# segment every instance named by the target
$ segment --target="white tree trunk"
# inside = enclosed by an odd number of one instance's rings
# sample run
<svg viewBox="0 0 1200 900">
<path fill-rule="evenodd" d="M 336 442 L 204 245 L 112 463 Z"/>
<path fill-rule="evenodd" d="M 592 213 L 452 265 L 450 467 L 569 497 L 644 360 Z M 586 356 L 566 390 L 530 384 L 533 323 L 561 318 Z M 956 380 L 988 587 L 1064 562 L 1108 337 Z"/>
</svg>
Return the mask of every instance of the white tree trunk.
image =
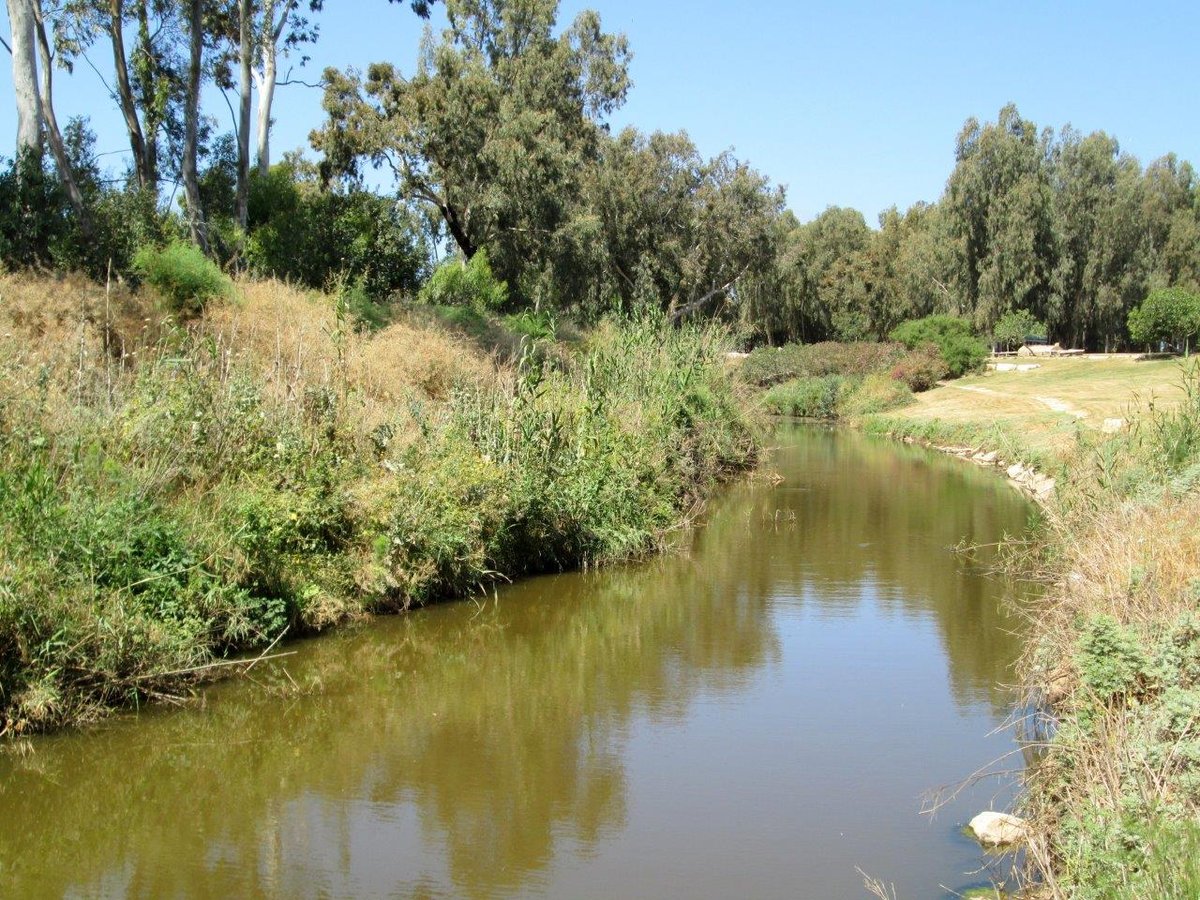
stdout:
<svg viewBox="0 0 1200 900">
<path fill-rule="evenodd" d="M 46 133 L 60 178 L 67 191 L 68 196 L 78 218 L 80 228 L 85 238 L 90 239 L 92 235 L 92 228 L 85 201 L 74 172 L 56 116 L 53 101 L 53 61 L 40 0 L 32 0 L 36 29 L 38 55 L 41 68 L 40 102 Z"/>
<path fill-rule="evenodd" d="M 199 179 L 197 165 L 199 130 L 199 99 L 201 83 L 203 42 L 203 0 L 189 0 L 187 27 L 189 46 L 189 63 L 184 115 L 185 121 L 185 131 L 181 174 L 184 185 L 187 208 L 187 218 L 192 237 L 203 252 L 207 253 L 209 249 L 207 232 L 199 189 Z"/>
<path fill-rule="evenodd" d="M 239 0 L 239 33 L 240 95 L 238 135 L 238 164 L 236 198 L 236 213 L 239 226 L 244 230 L 247 226 L 249 186 L 250 160 L 249 149 L 252 90 L 253 18 L 253 5 L 251 0 Z"/>
<path fill-rule="evenodd" d="M 39 155 L 41 148 L 41 107 L 37 76 L 35 22 L 32 0 L 6 0 L 11 30 L 12 69 L 17 111 L 17 152 L 29 151 Z"/>
<path fill-rule="evenodd" d="M 259 93 L 257 115 L 257 169 L 260 176 L 268 175 L 270 164 L 270 145 L 271 109 L 277 78 L 277 49 L 268 29 L 262 44 L 262 70 L 254 73 Z"/>
</svg>

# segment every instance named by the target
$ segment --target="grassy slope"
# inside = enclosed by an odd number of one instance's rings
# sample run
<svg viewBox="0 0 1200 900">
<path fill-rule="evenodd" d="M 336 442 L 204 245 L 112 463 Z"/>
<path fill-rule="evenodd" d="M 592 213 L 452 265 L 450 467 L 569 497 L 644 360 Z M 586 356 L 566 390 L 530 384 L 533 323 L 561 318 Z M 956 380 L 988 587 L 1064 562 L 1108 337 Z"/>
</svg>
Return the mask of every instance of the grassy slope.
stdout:
<svg viewBox="0 0 1200 900">
<path fill-rule="evenodd" d="M 1039 370 L 980 375 L 927 393 L 915 404 L 868 423 L 876 430 L 950 440 L 968 440 L 1055 468 L 1059 491 L 1048 507 L 1048 542 L 1041 555 L 1024 563 L 1050 586 L 1032 615 L 1034 639 L 1021 667 L 1031 689 L 1046 699 L 1051 736 L 1040 764 L 1032 769 L 1022 808 L 1034 824 L 1029 856 L 1047 897 L 1200 897 L 1200 617 L 1200 370 L 1187 373 L 1179 363 L 1120 360 L 1047 360 Z M 1104 419 L 1129 419 L 1130 425 L 1111 435 L 1104 433 Z"/>
<path fill-rule="evenodd" d="M 424 321 L 399 322 L 373 334 L 359 333 L 332 298 L 300 293 L 274 282 L 241 284 L 236 302 L 217 306 L 183 329 L 165 319 L 148 296 L 74 281 L 0 275 L 0 635 L 0 735 L 83 721 L 108 706 L 174 695 L 215 660 L 368 612 L 390 610 L 474 591 L 498 579 L 627 557 L 653 550 L 688 517 L 716 478 L 755 459 L 756 443 L 723 362 L 724 334 L 635 323 L 599 327 L 575 350 L 543 343 L 518 366 L 495 361 L 468 340 Z"/>
<path fill-rule="evenodd" d="M 1099 431 L 1107 419 L 1129 419 L 1146 410 L 1152 400 L 1159 407 L 1176 404 L 1183 394 L 1180 384 L 1180 363 L 1167 360 L 1137 362 L 1129 356 L 1115 356 L 1104 359 L 1068 358 L 1039 360 L 1037 369 L 1025 372 L 995 372 L 966 377 L 917 395 L 914 403 L 890 416 L 901 422 L 937 421 L 950 424 L 993 424 L 1019 435 L 1028 447 L 1049 453 L 1063 450 L 1073 442 L 1077 424 Z"/>
</svg>

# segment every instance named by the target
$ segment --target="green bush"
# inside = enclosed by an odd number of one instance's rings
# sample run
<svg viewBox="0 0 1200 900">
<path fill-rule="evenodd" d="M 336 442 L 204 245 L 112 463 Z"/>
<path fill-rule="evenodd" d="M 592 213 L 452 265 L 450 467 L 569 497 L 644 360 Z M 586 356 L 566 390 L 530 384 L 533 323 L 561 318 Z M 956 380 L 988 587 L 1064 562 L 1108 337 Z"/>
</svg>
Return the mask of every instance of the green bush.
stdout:
<svg viewBox="0 0 1200 900">
<path fill-rule="evenodd" d="M 291 161 L 274 165 L 267 176 L 252 176 L 248 211 L 246 259 L 250 271 L 320 290 L 331 288 L 336 278 L 357 286 L 378 306 L 397 295 L 415 294 L 425 273 L 428 249 L 410 212 L 391 199 L 358 189 L 336 192 L 322 189 L 315 176 Z"/>
<path fill-rule="evenodd" d="M 1047 334 L 1047 328 L 1034 315 L 1027 310 L 1013 310 L 1004 314 L 992 328 L 992 338 L 993 342 L 1008 349 L 1024 343 L 1026 338 L 1036 336 L 1044 339 Z"/>
<path fill-rule="evenodd" d="M 1189 349 L 1191 341 L 1200 331 L 1200 296 L 1182 288 L 1174 287 L 1152 291 L 1138 307 L 1130 311 L 1127 324 L 1131 339 L 1135 344 L 1148 345 L 1158 341 L 1171 342 L 1180 348 Z"/>
<path fill-rule="evenodd" d="M 502 308 L 508 299 L 508 285 L 494 276 L 485 250 L 480 249 L 468 262 L 456 257 L 448 260 L 441 264 L 422 288 L 419 295 L 421 302 L 432 305 L 465 307 L 480 313 L 493 312 Z"/>
<path fill-rule="evenodd" d="M 766 386 L 796 378 L 835 375 L 859 377 L 878 372 L 885 372 L 905 355 L 904 347 L 895 343 L 861 342 L 849 343 L 822 342 L 813 344 L 788 344 L 781 347 L 756 347 L 743 362 L 740 371 L 740 377 L 751 385 Z"/>
<path fill-rule="evenodd" d="M 771 388 L 766 394 L 763 401 L 767 409 L 774 414 L 807 418 L 833 419 L 839 415 L 839 401 L 843 388 L 844 379 L 839 376 L 827 376 L 799 378 Z"/>
<path fill-rule="evenodd" d="M 906 322 L 891 331 L 890 338 L 903 344 L 911 351 L 930 343 L 936 346 L 951 376 L 958 377 L 979 369 L 988 353 L 986 345 L 973 332 L 969 323 L 964 319 L 947 315 L 935 315 Z"/>
<path fill-rule="evenodd" d="M 912 392 L 903 382 L 888 376 L 879 374 L 870 374 L 845 394 L 840 405 L 839 414 L 855 416 L 875 414 L 902 407 L 912 401 Z"/>
<path fill-rule="evenodd" d="M 186 316 L 198 315 L 210 300 L 232 297 L 232 284 L 228 277 L 194 245 L 177 240 L 163 248 L 145 247 L 138 250 L 133 261 L 134 268 L 152 285 L 174 313 Z"/>
<path fill-rule="evenodd" d="M 1106 704 L 1115 699 L 1134 695 L 1148 678 L 1149 663 L 1142 650 L 1137 636 L 1108 616 L 1100 616 L 1091 622 L 1081 638 L 1078 650 L 1078 664 L 1083 682 L 1100 703 Z"/>
</svg>

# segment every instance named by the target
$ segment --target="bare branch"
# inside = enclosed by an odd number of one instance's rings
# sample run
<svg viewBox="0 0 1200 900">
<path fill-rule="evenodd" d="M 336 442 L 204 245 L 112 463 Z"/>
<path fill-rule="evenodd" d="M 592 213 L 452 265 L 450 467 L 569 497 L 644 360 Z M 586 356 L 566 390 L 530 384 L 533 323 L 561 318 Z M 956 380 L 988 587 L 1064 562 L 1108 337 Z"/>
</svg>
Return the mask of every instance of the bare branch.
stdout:
<svg viewBox="0 0 1200 900">
<path fill-rule="evenodd" d="M 282 86 L 294 84 L 299 84 L 309 88 L 322 89 L 326 88 L 326 82 L 322 80 L 315 82 L 308 82 L 301 79 L 291 79 L 293 69 L 289 68 L 287 75 L 283 79 L 276 82 L 278 86 Z"/>
</svg>

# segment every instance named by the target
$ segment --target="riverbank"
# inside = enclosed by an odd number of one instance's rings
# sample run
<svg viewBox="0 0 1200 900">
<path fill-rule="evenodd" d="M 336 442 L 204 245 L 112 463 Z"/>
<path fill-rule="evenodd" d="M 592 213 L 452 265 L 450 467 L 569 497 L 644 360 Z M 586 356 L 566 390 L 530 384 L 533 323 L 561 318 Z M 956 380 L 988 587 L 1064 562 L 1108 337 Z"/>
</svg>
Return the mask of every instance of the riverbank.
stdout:
<svg viewBox="0 0 1200 900">
<path fill-rule="evenodd" d="M 1200 559 L 1200 370 L 1175 364 L 1069 360 L 1040 373 L 1035 384 L 1021 378 L 1032 373 L 1001 373 L 934 390 L 903 410 L 867 419 L 866 429 L 1011 459 L 1055 479 L 1055 491 L 1043 498 L 1046 526 L 1043 546 L 1023 549 L 1017 566 L 1049 587 L 1030 608 L 1031 642 L 1017 673 L 1044 712 L 1040 720 L 1024 723 L 1025 732 L 1045 742 L 1040 760 L 1030 771 L 1018 809 L 1033 825 L 1027 847 L 1031 881 L 1047 897 L 1194 897 L 1200 894 L 1200 620 L 1197 616 Z M 1138 376 L 1122 381 L 1118 367 Z"/>
<path fill-rule="evenodd" d="M 475 592 L 524 574 L 600 564 L 651 552 L 690 519 L 716 481 L 754 463 L 759 445 L 744 405 L 723 367 L 727 339 L 720 329 L 672 329 L 647 321 L 603 324 L 571 350 L 550 341 L 531 342 L 516 362 L 490 356 L 467 338 L 414 317 L 373 332 L 360 331 L 339 298 L 298 292 L 275 282 L 240 283 L 234 297 L 184 325 L 163 314 L 151 295 L 63 279 L 0 276 L 0 504 L 7 512 L 0 526 L 0 735 L 85 723 L 115 706 L 179 698 L 217 662 L 353 618 Z"/>
</svg>

